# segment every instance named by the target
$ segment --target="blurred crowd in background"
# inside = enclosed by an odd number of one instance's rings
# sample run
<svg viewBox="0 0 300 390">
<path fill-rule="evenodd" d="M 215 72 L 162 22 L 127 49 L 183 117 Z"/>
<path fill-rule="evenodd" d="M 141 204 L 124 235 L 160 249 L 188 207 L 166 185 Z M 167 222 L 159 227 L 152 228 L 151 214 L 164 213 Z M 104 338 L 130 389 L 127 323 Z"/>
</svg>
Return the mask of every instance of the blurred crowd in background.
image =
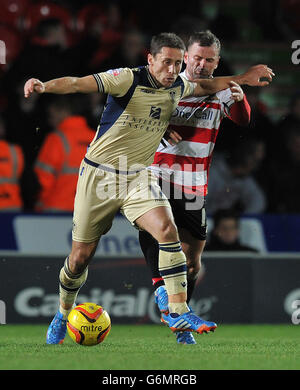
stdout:
<svg viewBox="0 0 300 390">
<path fill-rule="evenodd" d="M 300 38 L 300 0 L 275 1 L 191 0 L 186 5 L 182 3 L 123 1 L 70 1 L 1 0 L 0 17 L 0 40 L 6 43 L 6 64 L 0 64 L 0 146 L 0 166 L 4 167 L 0 174 L 0 211 L 71 211 L 68 200 L 73 199 L 74 193 L 66 191 L 68 177 L 76 181 L 78 167 L 88 144 L 95 132 L 107 97 L 100 94 L 67 96 L 47 95 L 34 95 L 29 99 L 25 99 L 23 93 L 24 82 L 33 76 L 43 81 L 64 76 L 82 76 L 115 68 L 146 65 L 149 45 L 152 35 L 165 31 L 175 32 L 186 42 L 191 32 L 209 29 L 222 41 L 221 60 L 214 76 L 235 74 L 257 63 L 267 63 L 277 75 L 273 82 L 268 88 L 243 88 L 252 109 L 250 125 L 242 129 L 226 118 L 222 121 L 210 171 L 207 213 L 213 215 L 220 209 L 233 209 L 241 214 L 282 213 L 300 213 L 300 97 L 299 68 L 291 62 L 291 42 Z M 5 185 L 20 185 L 20 198 L 9 204 L 5 191 Z M 56 193 L 59 204 L 46 204 L 46 192 L 51 188 Z M 66 174 L 54 189 L 55 172 L 63 169 Z M 5 164 L 10 154 L 15 159 L 10 170 Z M 68 154 L 76 143 L 76 159 Z"/>
</svg>

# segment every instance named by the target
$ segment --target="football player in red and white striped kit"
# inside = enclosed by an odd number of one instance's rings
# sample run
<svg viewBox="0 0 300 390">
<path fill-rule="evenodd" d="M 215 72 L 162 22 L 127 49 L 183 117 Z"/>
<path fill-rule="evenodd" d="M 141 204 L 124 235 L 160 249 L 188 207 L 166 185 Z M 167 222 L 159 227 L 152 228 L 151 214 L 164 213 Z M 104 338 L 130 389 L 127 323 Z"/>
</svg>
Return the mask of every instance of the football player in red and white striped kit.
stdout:
<svg viewBox="0 0 300 390">
<path fill-rule="evenodd" d="M 190 301 L 201 266 L 201 256 L 206 242 L 207 226 L 205 208 L 205 198 L 207 194 L 208 175 L 214 147 L 222 118 L 227 117 L 239 125 L 247 125 L 250 120 L 250 107 L 241 87 L 233 81 L 231 87 L 210 96 L 198 97 L 188 97 L 181 100 L 172 117 L 168 131 L 171 137 L 168 142 L 162 142 L 157 150 L 153 164 L 150 168 L 159 179 L 162 190 L 169 199 L 181 242 L 187 261 L 187 302 Z M 202 78 L 211 78 L 218 65 L 220 57 L 220 41 L 211 31 L 201 31 L 193 34 L 189 39 L 184 59 L 186 66 L 183 76 L 191 81 Z M 156 302 L 161 312 L 167 311 L 168 303 L 163 280 L 158 270 L 158 245 L 151 235 L 145 231 L 139 231 L 139 241 L 147 263 L 151 270 Z M 196 344 L 191 332 L 177 332 L 177 342 L 185 344 Z"/>
</svg>

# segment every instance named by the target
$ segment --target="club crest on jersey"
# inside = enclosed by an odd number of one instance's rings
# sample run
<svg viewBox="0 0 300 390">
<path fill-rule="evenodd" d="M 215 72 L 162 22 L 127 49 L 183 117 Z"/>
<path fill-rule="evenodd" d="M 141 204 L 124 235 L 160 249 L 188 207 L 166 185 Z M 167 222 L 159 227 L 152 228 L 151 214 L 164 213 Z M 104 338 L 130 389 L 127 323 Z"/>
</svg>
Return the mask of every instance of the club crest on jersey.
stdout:
<svg viewBox="0 0 300 390">
<path fill-rule="evenodd" d="M 160 119 L 161 112 L 161 108 L 160 107 L 152 106 L 151 105 L 150 113 L 149 117 L 156 119 Z"/>
<path fill-rule="evenodd" d="M 175 103 L 175 99 L 176 93 L 175 91 L 171 91 L 169 92 L 172 103 Z"/>
<path fill-rule="evenodd" d="M 111 74 L 115 76 L 118 76 L 121 72 L 123 68 L 118 68 L 116 69 L 111 69 L 106 72 L 110 74 Z"/>
</svg>

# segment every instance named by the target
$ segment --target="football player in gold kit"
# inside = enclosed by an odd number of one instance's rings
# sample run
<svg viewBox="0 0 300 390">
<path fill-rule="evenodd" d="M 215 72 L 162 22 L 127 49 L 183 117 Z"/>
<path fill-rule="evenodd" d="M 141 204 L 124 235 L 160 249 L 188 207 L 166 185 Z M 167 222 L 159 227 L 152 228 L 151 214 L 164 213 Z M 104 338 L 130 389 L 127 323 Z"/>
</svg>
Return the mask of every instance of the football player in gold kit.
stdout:
<svg viewBox="0 0 300 390">
<path fill-rule="evenodd" d="M 74 209 L 72 248 L 60 272 L 60 307 L 48 329 L 46 343 L 53 344 L 63 343 L 66 331 L 66 319 L 74 304 L 78 291 L 87 279 L 88 265 L 94 254 L 101 236 L 108 231 L 117 212 L 121 211 L 128 220 L 139 228 L 148 231 L 159 243 L 159 269 L 163 277 L 168 295 L 170 313 L 167 322 L 172 331 L 193 331 L 201 333 L 215 329 L 217 325 L 213 322 L 205 321 L 191 312 L 187 305 L 186 259 L 181 247 L 176 227 L 168 200 L 161 192 L 156 179 L 146 167 L 150 165 L 161 139 L 165 132 L 172 114 L 181 98 L 191 95 L 208 95 L 229 87 L 231 80 L 241 85 L 260 86 L 268 85 L 274 74 L 267 65 L 256 65 L 241 75 L 221 77 L 212 79 L 200 79 L 193 82 L 179 77 L 185 50 L 184 42 L 174 33 L 162 33 L 152 37 L 148 65 L 133 69 L 117 69 L 84 77 L 63 77 L 45 82 L 32 78 L 25 83 L 24 90 L 25 97 L 29 97 L 33 92 L 58 94 L 99 92 L 108 94 L 108 99 L 95 136 L 80 167 Z M 263 77 L 269 81 L 259 81 Z"/>
</svg>

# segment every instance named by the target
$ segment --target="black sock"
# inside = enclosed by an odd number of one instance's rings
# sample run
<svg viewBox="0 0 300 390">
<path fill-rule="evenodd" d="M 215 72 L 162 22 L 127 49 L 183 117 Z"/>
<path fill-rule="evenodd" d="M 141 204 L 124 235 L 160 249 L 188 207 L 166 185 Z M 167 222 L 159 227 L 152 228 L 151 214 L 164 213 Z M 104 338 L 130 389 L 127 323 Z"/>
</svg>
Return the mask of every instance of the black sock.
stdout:
<svg viewBox="0 0 300 390">
<path fill-rule="evenodd" d="M 160 286 L 164 285 L 164 281 L 159 272 L 158 267 L 159 248 L 157 240 L 154 239 L 151 234 L 145 231 L 139 231 L 139 239 L 140 245 L 146 261 L 147 265 L 150 269 L 152 277 L 152 283 L 154 290 Z"/>
<path fill-rule="evenodd" d="M 187 277 L 187 302 L 188 304 L 190 300 L 194 291 L 195 286 L 196 284 L 197 278 L 191 278 Z"/>
</svg>

